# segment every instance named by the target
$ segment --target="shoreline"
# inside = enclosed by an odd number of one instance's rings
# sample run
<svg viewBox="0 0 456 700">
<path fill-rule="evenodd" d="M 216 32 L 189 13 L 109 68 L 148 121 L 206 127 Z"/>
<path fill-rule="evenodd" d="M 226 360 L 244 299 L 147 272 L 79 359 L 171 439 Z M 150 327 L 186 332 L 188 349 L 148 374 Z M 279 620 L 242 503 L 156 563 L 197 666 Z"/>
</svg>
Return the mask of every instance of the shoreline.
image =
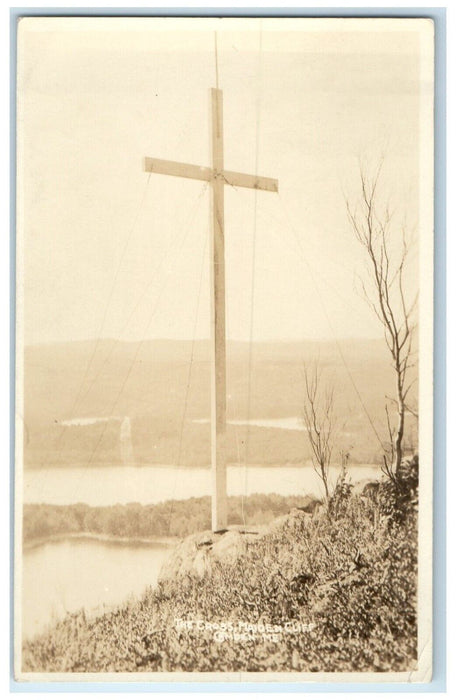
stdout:
<svg viewBox="0 0 456 700">
<path fill-rule="evenodd" d="M 158 463 L 139 463 L 126 465 L 117 463 L 93 463 L 90 468 L 97 469 L 151 469 L 149 468 L 180 470 L 204 470 L 210 471 L 212 464 L 202 465 L 181 465 L 169 464 L 157 462 Z M 227 464 L 227 468 L 242 469 L 270 469 L 313 468 L 313 463 L 309 460 L 304 463 L 300 462 L 290 462 L 282 464 L 255 464 L 231 463 Z M 33 466 L 29 464 L 24 464 L 24 471 L 42 471 L 52 469 L 59 470 L 86 469 L 86 465 L 83 463 L 79 464 L 51 464 L 47 466 Z M 379 463 L 370 463 L 360 462 L 349 464 L 353 468 L 379 468 Z M 340 463 L 330 464 L 330 469 L 341 469 Z"/>
<path fill-rule="evenodd" d="M 163 548 L 170 548 L 179 542 L 182 538 L 171 536 L 156 536 L 147 538 L 145 537 L 130 537 L 107 535 L 102 533 L 82 532 L 71 532 L 67 533 L 58 533 L 42 537 L 32 538 L 23 542 L 22 547 L 24 552 L 44 545 L 50 543 L 73 539 L 90 540 L 115 544 L 136 545 L 157 545 Z"/>
</svg>

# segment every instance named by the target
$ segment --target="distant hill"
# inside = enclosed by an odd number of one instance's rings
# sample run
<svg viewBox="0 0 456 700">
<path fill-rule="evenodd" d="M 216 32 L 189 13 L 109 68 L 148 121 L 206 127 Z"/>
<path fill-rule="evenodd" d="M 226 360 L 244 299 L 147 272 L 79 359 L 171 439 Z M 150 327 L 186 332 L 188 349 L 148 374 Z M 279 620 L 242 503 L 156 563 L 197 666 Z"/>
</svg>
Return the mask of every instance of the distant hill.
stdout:
<svg viewBox="0 0 456 700">
<path fill-rule="evenodd" d="M 123 416 L 130 419 L 134 464 L 173 463 L 202 466 L 210 463 L 210 428 L 208 423 L 194 422 L 210 418 L 210 341 L 155 340 L 136 344 L 104 339 L 99 341 L 89 341 L 28 346 L 25 350 L 24 397 L 24 457 L 26 467 L 121 464 L 120 425 Z M 248 343 L 230 342 L 227 348 L 227 420 L 244 421 L 250 404 L 250 419 L 275 419 L 302 415 L 304 388 L 303 367 L 318 358 L 325 379 L 334 383 L 339 430 L 336 450 L 350 451 L 353 461 L 373 462 L 378 460 L 381 450 L 367 417 L 367 412 L 381 436 L 385 434 L 385 396 L 394 394 L 394 376 L 383 340 L 346 340 L 338 342 L 254 343 L 250 349 Z M 301 463 L 311 458 L 304 431 L 228 425 L 228 458 L 230 462 L 272 464 Z M 410 423 L 408 439 L 416 442 L 416 428 Z M 77 421 L 94 417 L 107 420 L 101 422 Z M 252 368 L 249 399 L 249 361 Z M 62 425 L 63 420 L 74 424 Z"/>
</svg>

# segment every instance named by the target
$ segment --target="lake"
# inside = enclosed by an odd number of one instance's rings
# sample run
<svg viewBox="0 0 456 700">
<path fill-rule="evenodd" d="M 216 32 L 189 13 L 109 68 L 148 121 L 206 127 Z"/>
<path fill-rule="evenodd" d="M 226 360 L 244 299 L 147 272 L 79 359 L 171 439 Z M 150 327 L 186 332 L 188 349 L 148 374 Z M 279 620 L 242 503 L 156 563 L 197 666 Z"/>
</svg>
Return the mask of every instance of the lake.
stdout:
<svg viewBox="0 0 456 700">
<path fill-rule="evenodd" d="M 271 419 L 227 420 L 227 424 L 238 426 L 253 426 L 267 428 L 272 428 L 284 430 L 291 430 L 304 431 L 306 430 L 303 419 L 295 416 L 278 418 Z M 209 419 L 204 418 L 192 420 L 194 423 L 201 424 L 206 424 L 211 423 Z"/>
<path fill-rule="evenodd" d="M 106 607 L 122 603 L 131 595 L 140 595 L 148 585 L 154 585 L 163 561 L 169 550 L 164 544 L 116 543 L 82 537 L 53 541 L 25 550 L 23 558 L 23 636 L 29 637 L 45 629 L 52 622 L 83 607 L 88 611 L 102 613 Z M 155 465 L 139 467 L 91 467 L 26 470 L 23 475 L 25 503 L 44 503 L 62 505 L 83 502 L 93 506 L 133 503 L 152 504 L 171 499 L 183 499 L 211 494 L 211 469 Z M 322 494 L 321 482 L 311 465 L 303 466 L 269 467 L 232 465 L 227 468 L 227 490 L 230 495 L 261 493 L 275 493 L 283 495 Z M 380 477 L 380 468 L 372 466 L 349 466 L 349 474 L 352 482 Z M 335 482 L 340 469 L 330 469 L 330 480 Z"/>
<path fill-rule="evenodd" d="M 53 541 L 31 548 L 26 548 L 23 557 L 22 616 L 23 638 L 29 638 L 46 630 L 47 626 L 60 619 L 68 612 L 75 612 L 83 607 L 91 614 L 102 613 L 109 608 L 125 601 L 131 595 L 140 596 L 149 585 L 155 585 L 161 566 L 170 549 L 168 545 L 158 543 L 150 544 L 110 542 L 81 537 Z"/>
<path fill-rule="evenodd" d="M 82 502 L 94 506 L 100 506 L 133 502 L 144 504 L 154 504 L 170 499 L 183 499 L 208 495 L 211 491 L 211 470 L 207 468 L 174 467 L 166 465 L 136 467 L 90 467 L 30 469 L 23 472 L 24 503 L 44 503 L 62 505 Z M 227 490 L 229 495 L 249 495 L 253 493 L 276 493 L 280 495 L 312 494 L 319 495 L 323 493 L 320 479 L 311 465 L 301 466 L 267 467 L 230 465 L 227 469 Z M 353 483 L 367 478 L 374 479 L 379 478 L 381 473 L 378 467 L 370 465 L 349 466 L 348 473 Z M 334 484 L 339 468 L 331 468 L 330 479 Z"/>
</svg>

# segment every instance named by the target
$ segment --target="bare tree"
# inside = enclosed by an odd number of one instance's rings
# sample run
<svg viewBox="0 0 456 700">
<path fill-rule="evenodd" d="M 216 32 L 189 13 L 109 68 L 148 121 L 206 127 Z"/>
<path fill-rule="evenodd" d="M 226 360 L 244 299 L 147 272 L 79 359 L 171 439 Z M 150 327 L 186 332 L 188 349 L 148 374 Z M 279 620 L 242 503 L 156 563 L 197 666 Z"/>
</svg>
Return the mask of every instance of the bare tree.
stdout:
<svg viewBox="0 0 456 700">
<path fill-rule="evenodd" d="M 368 284 L 361 282 L 364 296 L 383 327 L 385 340 L 390 353 L 395 374 L 396 395 L 392 400 L 396 406 L 397 424 L 393 426 L 387 405 L 385 407 L 389 441 L 384 458 L 383 471 L 393 480 L 397 478 L 403 458 L 403 446 L 408 393 L 415 380 L 408 381 L 409 370 L 413 365 L 413 344 L 415 325 L 412 321 L 417 302 L 418 294 L 410 302 L 406 297 L 404 276 L 410 248 L 404 225 L 396 227 L 393 222 L 393 216 L 388 204 L 382 204 L 378 191 L 379 180 L 383 163 L 382 159 L 375 172 L 371 176 L 365 167 L 360 166 L 360 196 L 355 205 L 346 200 L 349 221 L 357 239 L 366 252 L 368 264 Z"/>
<path fill-rule="evenodd" d="M 329 501 L 328 473 L 333 446 L 334 416 L 334 390 L 333 386 L 322 388 L 321 371 L 317 363 L 310 368 L 304 367 L 305 389 L 306 393 L 304 405 L 304 422 L 309 442 L 312 452 L 312 462 L 315 470 L 322 480 L 325 491 L 326 499 Z"/>
</svg>

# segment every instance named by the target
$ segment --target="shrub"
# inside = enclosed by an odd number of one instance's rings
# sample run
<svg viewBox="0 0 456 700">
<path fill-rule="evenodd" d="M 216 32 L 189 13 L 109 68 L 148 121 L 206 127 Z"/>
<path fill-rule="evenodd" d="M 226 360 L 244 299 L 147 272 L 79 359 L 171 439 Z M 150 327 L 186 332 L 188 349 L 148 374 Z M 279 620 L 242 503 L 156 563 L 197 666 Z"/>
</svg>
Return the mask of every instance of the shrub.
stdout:
<svg viewBox="0 0 456 700">
<path fill-rule="evenodd" d="M 408 504 L 397 518 L 396 508 L 403 496 L 396 495 L 392 510 L 386 506 L 392 490 L 384 486 L 375 493 L 354 496 L 342 487 L 330 519 L 324 513 L 314 516 L 295 510 L 264 537 L 247 543 L 246 552 L 233 564 L 219 562 L 202 578 L 189 575 L 160 585 L 140 599 L 95 619 L 87 619 L 81 615 L 69 616 L 48 633 L 24 644 L 24 670 L 33 671 L 267 671 L 411 671 L 416 663 L 417 512 L 414 503 L 414 476 L 403 480 L 408 484 Z M 230 639 L 217 644 L 212 630 L 195 630 L 176 628 L 176 618 L 234 625 L 245 622 L 255 625 L 315 624 L 314 628 L 303 633 L 281 634 L 279 640 L 257 637 L 238 642 Z"/>
</svg>

